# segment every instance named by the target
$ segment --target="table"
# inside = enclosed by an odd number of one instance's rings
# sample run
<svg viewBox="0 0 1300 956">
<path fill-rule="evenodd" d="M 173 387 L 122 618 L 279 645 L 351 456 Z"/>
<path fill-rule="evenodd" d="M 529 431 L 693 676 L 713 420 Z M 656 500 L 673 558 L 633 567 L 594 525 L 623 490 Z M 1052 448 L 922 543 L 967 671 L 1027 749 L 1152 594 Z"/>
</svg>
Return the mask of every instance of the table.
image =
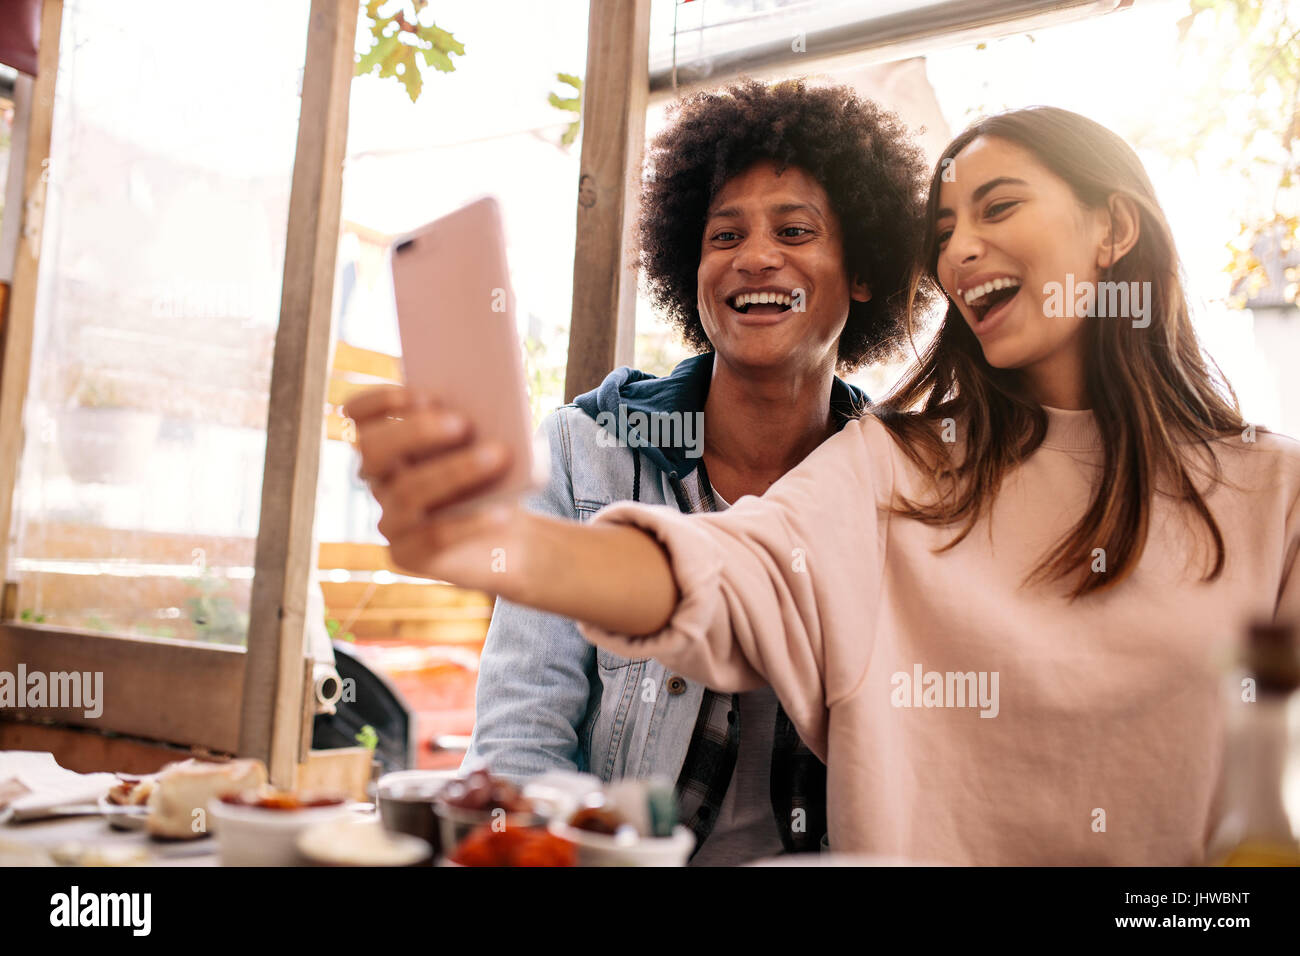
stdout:
<svg viewBox="0 0 1300 956">
<path fill-rule="evenodd" d="M 100 815 L 75 816 L 0 825 L 0 865 L 38 865 L 55 862 L 48 855 L 55 849 L 73 843 L 95 848 L 143 849 L 149 858 L 143 865 L 173 867 L 218 866 L 217 844 L 211 836 L 192 841 L 160 841 L 152 839 L 144 831 L 121 831 L 113 829 Z"/>
</svg>

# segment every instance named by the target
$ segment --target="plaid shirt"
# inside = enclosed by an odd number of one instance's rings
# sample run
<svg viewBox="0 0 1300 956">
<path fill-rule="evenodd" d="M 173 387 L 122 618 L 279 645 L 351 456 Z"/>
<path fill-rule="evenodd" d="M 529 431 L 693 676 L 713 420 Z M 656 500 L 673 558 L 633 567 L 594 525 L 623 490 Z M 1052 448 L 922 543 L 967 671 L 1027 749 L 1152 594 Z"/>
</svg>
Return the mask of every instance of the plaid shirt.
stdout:
<svg viewBox="0 0 1300 956">
<path fill-rule="evenodd" d="M 739 696 L 706 689 L 684 764 L 676 785 L 679 817 L 695 834 L 697 853 L 713 829 L 733 775 L 738 755 L 741 729 Z M 818 852 L 826 828 L 826 767 L 801 740 L 782 706 L 777 706 L 770 780 L 771 806 L 783 846 L 787 853 Z M 678 506 L 691 513 L 717 510 L 702 458 L 698 467 L 703 499 L 696 507 L 679 497 Z M 761 727 L 750 732 L 762 733 Z"/>
</svg>

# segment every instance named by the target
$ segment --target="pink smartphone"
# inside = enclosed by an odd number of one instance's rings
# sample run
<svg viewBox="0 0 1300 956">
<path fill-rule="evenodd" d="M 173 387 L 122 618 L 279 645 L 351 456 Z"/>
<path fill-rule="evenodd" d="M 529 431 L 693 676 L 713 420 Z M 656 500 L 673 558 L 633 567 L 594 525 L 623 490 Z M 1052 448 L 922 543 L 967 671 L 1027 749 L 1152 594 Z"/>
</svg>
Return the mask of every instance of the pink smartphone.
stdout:
<svg viewBox="0 0 1300 956">
<path fill-rule="evenodd" d="M 536 486 L 532 430 L 501 216 L 498 201 L 486 196 L 394 241 L 390 254 L 405 384 L 430 390 L 471 422 L 476 436 L 505 443 L 513 452 L 510 472 L 489 493 L 448 510 L 462 511 L 523 494 Z"/>
</svg>

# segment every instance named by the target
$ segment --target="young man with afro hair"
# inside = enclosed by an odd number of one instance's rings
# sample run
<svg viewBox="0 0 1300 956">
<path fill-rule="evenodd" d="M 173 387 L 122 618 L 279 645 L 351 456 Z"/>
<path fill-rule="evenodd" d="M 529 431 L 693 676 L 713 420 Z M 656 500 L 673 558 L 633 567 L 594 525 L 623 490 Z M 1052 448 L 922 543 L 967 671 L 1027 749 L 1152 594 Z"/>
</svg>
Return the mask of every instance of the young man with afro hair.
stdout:
<svg viewBox="0 0 1300 956">
<path fill-rule="evenodd" d="M 899 118 L 846 87 L 742 80 L 722 90 L 696 93 L 675 105 L 668 128 L 652 142 L 639 213 L 638 254 L 646 294 L 696 354 L 662 379 L 625 366 L 544 420 L 553 465 L 549 485 L 528 504 L 535 511 L 581 521 L 615 500 L 671 504 L 686 512 L 721 510 L 745 495 L 759 495 L 866 406 L 867 397 L 836 376 L 895 353 L 902 338 L 908 270 L 923 237 L 922 200 L 928 170 Z M 466 761 L 518 779 L 557 769 L 587 771 L 604 779 L 659 776 L 675 782 L 681 820 L 697 835 L 693 864 L 729 865 L 786 852 L 817 851 L 825 831 L 825 767 L 801 742 L 771 689 L 722 694 L 669 672 L 654 660 L 625 660 L 587 643 L 571 620 L 498 600 L 482 657 L 474 735 Z"/>
</svg>

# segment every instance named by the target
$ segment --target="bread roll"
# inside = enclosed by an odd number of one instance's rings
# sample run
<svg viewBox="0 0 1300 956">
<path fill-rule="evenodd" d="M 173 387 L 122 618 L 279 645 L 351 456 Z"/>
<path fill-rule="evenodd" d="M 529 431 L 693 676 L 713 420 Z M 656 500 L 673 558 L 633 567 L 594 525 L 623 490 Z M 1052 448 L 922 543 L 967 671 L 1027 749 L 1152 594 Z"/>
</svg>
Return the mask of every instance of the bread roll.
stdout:
<svg viewBox="0 0 1300 956">
<path fill-rule="evenodd" d="M 258 788 L 267 783 L 267 772 L 261 760 L 242 759 L 221 763 L 206 762 L 190 759 L 164 767 L 150 796 L 147 829 L 151 835 L 174 839 L 194 839 L 213 832 L 213 822 L 207 811 L 210 801 L 226 793 Z"/>
</svg>

